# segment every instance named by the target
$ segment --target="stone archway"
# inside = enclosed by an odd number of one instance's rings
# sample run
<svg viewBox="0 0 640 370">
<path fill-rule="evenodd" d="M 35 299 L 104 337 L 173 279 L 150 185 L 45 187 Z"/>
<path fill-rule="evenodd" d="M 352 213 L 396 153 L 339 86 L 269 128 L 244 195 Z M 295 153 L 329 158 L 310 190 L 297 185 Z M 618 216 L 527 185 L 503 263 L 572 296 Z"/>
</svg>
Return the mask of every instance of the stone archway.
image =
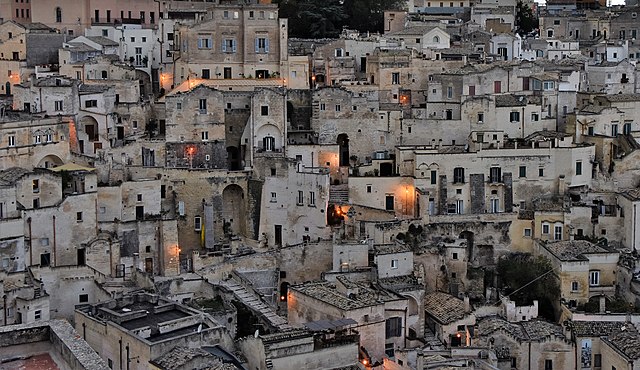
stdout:
<svg viewBox="0 0 640 370">
<path fill-rule="evenodd" d="M 224 188 L 222 195 L 223 201 L 222 212 L 222 216 L 224 223 L 223 229 L 226 236 L 231 235 L 237 235 L 246 236 L 246 224 L 247 216 L 246 211 L 244 190 L 239 185 L 231 184 Z"/>
<path fill-rule="evenodd" d="M 41 159 L 38 163 L 37 167 L 42 168 L 51 168 L 63 165 L 64 163 L 61 158 L 60 158 L 56 155 L 50 154 Z"/>
</svg>

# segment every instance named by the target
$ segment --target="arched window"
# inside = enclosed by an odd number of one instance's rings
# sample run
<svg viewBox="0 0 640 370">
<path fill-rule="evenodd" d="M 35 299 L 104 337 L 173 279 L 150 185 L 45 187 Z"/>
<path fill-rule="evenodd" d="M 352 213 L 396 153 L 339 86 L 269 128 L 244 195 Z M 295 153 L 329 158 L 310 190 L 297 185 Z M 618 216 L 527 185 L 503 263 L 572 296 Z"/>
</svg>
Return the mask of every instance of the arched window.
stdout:
<svg viewBox="0 0 640 370">
<path fill-rule="evenodd" d="M 433 39 L 433 43 L 439 43 L 440 41 L 439 37 L 438 36 L 434 36 Z"/>
<path fill-rule="evenodd" d="M 56 7 L 55 12 L 56 21 L 57 23 L 61 23 L 62 21 L 62 11 L 60 7 Z"/>
</svg>

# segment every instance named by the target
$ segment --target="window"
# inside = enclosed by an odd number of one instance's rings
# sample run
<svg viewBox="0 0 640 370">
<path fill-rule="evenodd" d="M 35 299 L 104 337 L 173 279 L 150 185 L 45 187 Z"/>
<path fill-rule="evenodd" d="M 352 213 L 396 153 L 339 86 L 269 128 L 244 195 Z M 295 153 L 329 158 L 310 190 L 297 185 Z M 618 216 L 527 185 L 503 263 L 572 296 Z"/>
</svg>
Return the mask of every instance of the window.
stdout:
<svg viewBox="0 0 640 370">
<path fill-rule="evenodd" d="M 463 200 L 456 200 L 455 207 L 455 213 L 458 214 L 463 214 L 464 212 L 464 204 Z"/>
<path fill-rule="evenodd" d="M 277 193 L 275 192 L 271 192 L 271 198 L 270 202 L 275 203 L 273 202 L 277 202 Z"/>
<path fill-rule="evenodd" d="M 198 39 L 198 49 L 212 49 L 212 41 L 211 37 L 207 36 L 200 36 Z"/>
<path fill-rule="evenodd" d="M 531 121 L 539 121 L 539 114 L 534 112 L 534 113 L 531 114 Z"/>
<path fill-rule="evenodd" d="M 625 123 L 623 127 L 623 133 L 624 135 L 628 135 L 631 134 L 631 123 Z"/>
<path fill-rule="evenodd" d="M 34 138 L 34 143 L 36 144 L 40 144 L 41 142 L 41 136 L 39 135 L 35 135 Z"/>
<path fill-rule="evenodd" d="M 484 121 L 484 113 L 478 113 L 477 116 L 477 123 L 482 124 Z"/>
<path fill-rule="evenodd" d="M 366 184 L 366 191 L 367 193 L 371 193 L 372 191 L 372 185 L 368 184 L 367 186 Z"/>
<path fill-rule="evenodd" d="M 614 137 L 618 135 L 618 124 L 612 124 L 611 127 L 611 136 L 615 136 Z"/>
<path fill-rule="evenodd" d="M 399 337 L 402 335 L 402 318 L 400 317 L 394 317 L 386 320 L 385 327 L 385 336 L 386 338 Z"/>
<path fill-rule="evenodd" d="M 88 294 L 80 294 L 79 297 L 79 303 L 87 303 L 89 301 Z"/>
<path fill-rule="evenodd" d="M 195 216 L 194 219 L 194 230 L 197 231 L 201 231 L 202 229 L 202 220 L 200 216 Z"/>
<path fill-rule="evenodd" d="M 532 229 L 530 228 L 525 228 L 523 233 L 524 237 L 531 237 L 532 235 Z"/>
<path fill-rule="evenodd" d="M 267 106 L 261 106 L 261 116 L 268 116 L 269 114 L 269 107 Z"/>
<path fill-rule="evenodd" d="M 554 226 L 554 240 L 562 240 L 563 228 L 561 225 L 558 225 Z"/>
<path fill-rule="evenodd" d="M 343 55 L 343 49 L 339 48 L 337 49 L 335 49 L 335 56 L 338 57 L 342 57 Z"/>
<path fill-rule="evenodd" d="M 546 234 L 546 235 L 550 234 L 550 225 L 546 223 L 545 222 L 542 226 L 542 234 Z"/>
<path fill-rule="evenodd" d="M 501 93 L 501 81 L 494 81 L 494 93 Z"/>
<path fill-rule="evenodd" d="M 454 260 L 458 260 L 458 253 L 454 252 L 453 254 L 452 252 L 452 259 Z"/>
<path fill-rule="evenodd" d="M 340 112 L 341 110 L 341 106 L 340 104 L 336 104 L 335 106 L 335 110 L 336 112 Z"/>
<path fill-rule="evenodd" d="M 386 195 L 385 198 L 385 209 L 390 211 L 394 210 L 394 196 L 392 195 Z"/>
<path fill-rule="evenodd" d="M 575 172 L 576 176 L 582 175 L 582 161 L 576 161 L 575 168 Z"/>
<path fill-rule="evenodd" d="M 298 192 L 297 205 L 303 205 L 304 199 L 304 192 L 299 190 Z"/>
<path fill-rule="evenodd" d="M 397 269 L 398 267 L 398 260 L 396 259 L 392 259 L 391 262 L 391 268 L 393 269 Z"/>
<path fill-rule="evenodd" d="M 501 171 L 501 167 L 491 167 L 490 170 L 490 182 L 493 183 L 497 183 L 502 182 Z"/>
<path fill-rule="evenodd" d="M 35 198 L 32 200 L 33 208 L 39 208 L 39 198 Z"/>
<path fill-rule="evenodd" d="M 271 136 L 267 136 L 263 138 L 263 149 L 266 151 L 273 151 L 275 148 L 275 138 Z"/>
<path fill-rule="evenodd" d="M 591 270 L 589 276 L 589 282 L 590 286 L 599 286 L 600 281 L 599 278 L 599 270 Z"/>
<path fill-rule="evenodd" d="M 400 73 L 398 72 L 393 72 L 391 75 L 391 79 L 392 79 L 391 83 L 395 85 L 396 84 L 400 84 Z"/>
<path fill-rule="evenodd" d="M 310 191 L 309 194 L 309 206 L 315 207 L 315 193 L 314 191 Z"/>
<path fill-rule="evenodd" d="M 41 310 L 35 310 L 34 315 L 34 319 L 36 320 L 40 320 L 41 318 L 42 313 Z"/>
<path fill-rule="evenodd" d="M 111 369 L 113 369 L 113 361 L 112 359 L 108 359 L 108 367 Z"/>
<path fill-rule="evenodd" d="M 222 52 L 227 53 L 234 53 L 237 51 L 237 47 L 236 40 L 234 39 L 224 39 L 222 45 Z"/>
<path fill-rule="evenodd" d="M 253 19 L 254 17 L 254 11 L 249 11 L 249 19 Z"/>
<path fill-rule="evenodd" d="M 201 134 L 201 138 L 203 141 L 207 141 L 208 139 L 208 131 L 202 131 Z"/>
<path fill-rule="evenodd" d="M 464 173 L 464 168 L 460 167 L 456 167 L 455 169 L 454 167 L 454 177 L 453 182 L 454 184 L 459 183 L 464 183 L 465 178 Z"/>
<path fill-rule="evenodd" d="M 16 139 L 15 135 L 9 135 L 8 138 L 8 145 L 9 147 L 13 147 L 16 146 Z"/>
<path fill-rule="evenodd" d="M 543 84 L 543 90 L 549 91 L 547 90 L 553 90 L 555 86 L 555 85 L 554 81 L 544 81 Z"/>
<path fill-rule="evenodd" d="M 451 99 L 453 96 L 453 89 L 450 85 L 448 88 L 447 86 L 447 98 Z"/>
<path fill-rule="evenodd" d="M 265 37 L 257 37 L 255 40 L 255 52 L 258 53 L 269 53 L 269 39 Z"/>
<path fill-rule="evenodd" d="M 594 357 L 594 367 L 601 367 L 601 354 L 595 354 Z"/>
<path fill-rule="evenodd" d="M 431 170 L 430 173 L 430 181 L 432 185 L 438 184 L 437 183 L 437 171 L 433 170 Z"/>
<path fill-rule="evenodd" d="M 545 359 L 545 361 L 544 370 L 553 370 L 553 361 L 549 359 Z"/>
<path fill-rule="evenodd" d="M 62 111 L 63 109 L 63 101 L 55 101 L 54 103 L 55 111 Z"/>
<path fill-rule="evenodd" d="M 55 10 L 55 15 L 56 23 L 61 23 L 62 21 L 62 11 L 60 7 L 56 7 Z"/>
<path fill-rule="evenodd" d="M 527 169 L 526 166 L 519 166 L 519 177 L 524 178 L 526 178 Z"/>
<path fill-rule="evenodd" d="M 539 177 L 544 177 L 544 168 L 540 167 L 542 168 L 539 168 Z"/>
<path fill-rule="evenodd" d="M 97 107 L 97 100 L 86 100 L 85 103 L 85 108 L 88 108 Z"/>
<path fill-rule="evenodd" d="M 578 282 L 577 281 L 573 281 L 571 284 L 571 290 L 575 292 L 576 291 L 578 290 L 579 286 Z"/>
<path fill-rule="evenodd" d="M 326 106 L 325 103 L 320 103 L 319 109 L 321 110 L 319 111 L 324 111 L 326 110 Z"/>
<path fill-rule="evenodd" d="M 514 111 L 516 112 L 510 112 L 510 122 L 520 122 L 520 112 Z"/>
<path fill-rule="evenodd" d="M 33 193 L 39 193 L 39 181 L 38 179 L 34 179 L 33 181 L 32 179 L 32 189 Z"/>
<path fill-rule="evenodd" d="M 207 100 L 205 99 L 199 99 L 199 113 L 202 114 L 206 114 L 207 112 Z"/>
<path fill-rule="evenodd" d="M 76 215 L 76 221 L 78 222 L 82 222 L 83 218 L 83 212 L 77 212 Z"/>
<path fill-rule="evenodd" d="M 495 198 L 491 198 L 490 201 L 490 208 L 491 206 L 490 212 L 493 213 L 498 213 L 500 212 L 499 205 L 499 199 Z"/>
<path fill-rule="evenodd" d="M 177 102 L 176 105 L 176 110 L 181 110 L 182 108 L 182 104 L 181 102 Z"/>
</svg>

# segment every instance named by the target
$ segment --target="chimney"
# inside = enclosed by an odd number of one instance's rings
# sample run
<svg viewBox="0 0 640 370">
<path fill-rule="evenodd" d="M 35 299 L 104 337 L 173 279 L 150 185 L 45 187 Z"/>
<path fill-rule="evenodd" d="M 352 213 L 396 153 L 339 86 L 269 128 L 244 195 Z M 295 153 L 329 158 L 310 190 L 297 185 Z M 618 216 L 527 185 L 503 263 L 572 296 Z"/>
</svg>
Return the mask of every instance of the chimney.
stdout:
<svg viewBox="0 0 640 370">
<path fill-rule="evenodd" d="M 465 294 L 464 297 L 464 312 L 467 313 L 471 313 L 471 307 L 468 295 Z"/>
<path fill-rule="evenodd" d="M 603 294 L 599 296 L 599 313 L 604 314 L 606 311 L 606 298 L 604 294 Z"/>
<path fill-rule="evenodd" d="M 565 176 L 564 175 L 560 175 L 558 181 L 558 195 L 564 195 L 566 190 Z"/>
</svg>

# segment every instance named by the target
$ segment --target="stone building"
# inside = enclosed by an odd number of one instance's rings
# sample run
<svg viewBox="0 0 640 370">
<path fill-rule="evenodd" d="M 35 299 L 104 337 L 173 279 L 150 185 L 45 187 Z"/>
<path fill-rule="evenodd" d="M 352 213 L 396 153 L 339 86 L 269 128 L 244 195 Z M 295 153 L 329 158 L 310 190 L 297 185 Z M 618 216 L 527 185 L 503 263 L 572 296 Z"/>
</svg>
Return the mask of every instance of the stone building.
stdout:
<svg viewBox="0 0 640 370">
<path fill-rule="evenodd" d="M 447 346 L 456 347 L 465 347 L 470 346 L 474 343 L 471 334 L 472 328 L 476 323 L 476 317 L 473 313 L 467 295 L 463 300 L 442 292 L 434 292 L 426 295 L 424 307 L 426 316 L 425 319 L 426 327 L 434 334 L 436 338 Z"/>
<path fill-rule="evenodd" d="M 178 25 L 174 33 L 174 68 L 173 81 L 176 86 L 186 80 L 193 79 L 261 79 L 288 76 L 286 65 L 288 53 L 287 42 L 287 19 L 278 19 L 278 10 L 275 4 L 252 1 L 248 3 L 233 2 L 212 7 L 201 22 L 191 25 Z"/>
<path fill-rule="evenodd" d="M 576 240 L 552 242 L 539 241 L 535 242 L 535 254 L 548 258 L 556 271 L 555 274 L 559 282 L 561 296 L 573 306 L 588 302 L 590 298 L 601 295 L 611 296 L 615 294 L 616 288 L 615 268 L 619 258 L 619 252 L 612 250 L 608 250 L 585 240 Z"/>
<path fill-rule="evenodd" d="M 0 81 L 0 90 L 3 94 L 12 95 L 13 85 L 27 81 L 31 78 L 31 74 L 35 73 L 38 66 L 49 66 L 58 64 L 57 55 L 57 50 L 62 46 L 63 36 L 55 32 L 55 30 L 40 23 L 26 23 L 22 24 L 8 20 L 0 25 L 0 70 L 1 74 Z"/>
<path fill-rule="evenodd" d="M 576 367 L 575 346 L 564 334 L 561 326 L 541 320 L 533 320 L 511 323 L 501 318 L 490 316 L 479 320 L 476 337 L 476 344 L 490 347 L 495 351 L 498 358 L 498 367 L 502 369 L 517 368 L 526 368 L 551 369 L 558 368 L 567 369 Z"/>
<path fill-rule="evenodd" d="M 407 298 L 380 287 L 369 287 L 365 284 L 352 281 L 344 276 L 339 276 L 334 283 L 324 282 L 314 282 L 291 286 L 287 298 L 289 323 L 295 326 L 301 326 L 312 321 L 325 320 L 335 320 L 345 317 L 351 318 L 357 322 L 350 327 L 359 331 L 361 351 L 365 353 L 360 355 L 372 364 L 382 360 L 384 354 L 392 358 L 395 348 L 404 348 L 404 339 L 408 334 L 404 312 L 408 304 Z"/>
<path fill-rule="evenodd" d="M 219 344 L 224 348 L 230 349 L 233 344 L 225 328 L 208 315 L 189 307 L 146 293 L 138 293 L 113 300 L 78 308 L 75 313 L 75 323 L 76 329 L 89 345 L 97 351 L 110 368 L 119 369 L 149 369 L 149 361 L 158 358 L 177 346 L 198 348 L 204 345 Z"/>
</svg>

